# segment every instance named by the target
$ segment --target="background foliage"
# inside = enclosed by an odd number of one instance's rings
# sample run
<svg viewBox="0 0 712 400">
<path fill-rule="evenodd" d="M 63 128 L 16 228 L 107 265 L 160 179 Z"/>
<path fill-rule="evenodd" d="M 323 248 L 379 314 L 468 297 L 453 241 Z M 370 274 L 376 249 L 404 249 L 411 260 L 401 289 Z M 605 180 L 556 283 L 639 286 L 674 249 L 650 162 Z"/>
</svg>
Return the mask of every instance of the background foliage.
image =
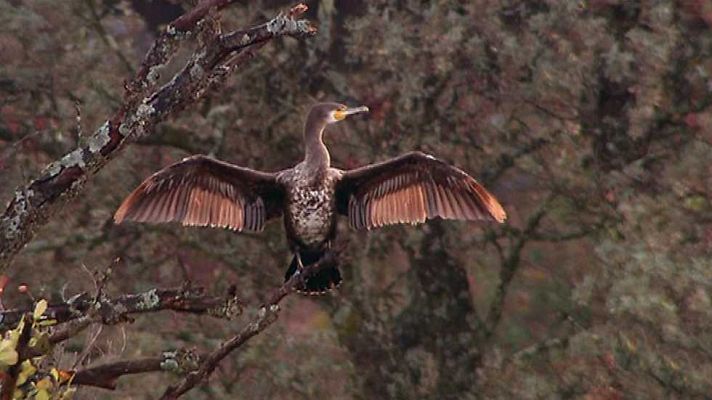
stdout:
<svg viewBox="0 0 712 400">
<path fill-rule="evenodd" d="M 280 321 L 225 363 L 195 398 L 587 398 L 704 398 L 712 392 L 712 268 L 711 143 L 712 8 L 706 1 L 655 1 L 378 0 L 374 1 L 310 0 L 310 18 L 321 26 L 319 36 L 307 42 L 276 40 L 196 109 L 188 110 L 137 145 L 130 147 L 93 179 L 85 194 L 71 203 L 16 257 L 3 301 L 7 307 L 29 302 L 11 286 L 25 282 L 35 296 L 57 300 L 93 286 L 89 271 L 122 259 L 108 287 L 117 294 L 179 284 L 186 278 L 220 292 L 233 282 L 246 302 L 257 305 L 270 288 L 280 285 L 288 257 L 280 223 L 271 224 L 263 235 L 238 235 L 225 231 L 164 226 L 113 225 L 110 217 L 124 196 L 150 173 L 187 155 L 202 152 L 235 163 L 271 171 L 287 167 L 301 159 L 301 124 L 310 104 L 319 100 L 369 105 L 373 112 L 330 129 L 326 138 L 337 167 L 355 167 L 417 148 L 439 156 L 478 176 L 503 201 L 511 219 L 503 226 L 435 222 L 418 228 L 396 226 L 367 234 L 341 231 L 350 241 L 344 285 L 331 297 L 289 299 Z M 77 127 L 75 104 L 80 105 L 82 129 L 92 132 L 118 103 L 127 80 L 161 26 L 176 17 L 190 1 L 0 0 L 0 203 L 9 201 L 13 189 L 84 139 Z M 176 347 L 212 348 L 240 323 L 159 313 L 124 326 L 98 328 L 54 353 L 57 366 L 71 366 L 90 337 L 98 337 L 82 364 L 158 353 Z M 79 398 L 154 398 L 172 377 L 155 374 L 125 378 L 116 393 L 82 389 Z M 263 0 L 225 9 L 222 23 L 233 28 L 259 22 L 289 2 Z"/>
</svg>

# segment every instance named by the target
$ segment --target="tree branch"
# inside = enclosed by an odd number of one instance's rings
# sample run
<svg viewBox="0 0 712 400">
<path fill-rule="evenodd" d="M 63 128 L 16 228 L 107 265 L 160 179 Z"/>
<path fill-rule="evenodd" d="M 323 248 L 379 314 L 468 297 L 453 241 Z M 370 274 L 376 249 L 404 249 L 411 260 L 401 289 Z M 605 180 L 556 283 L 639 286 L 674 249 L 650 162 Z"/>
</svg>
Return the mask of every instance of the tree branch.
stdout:
<svg viewBox="0 0 712 400">
<path fill-rule="evenodd" d="M 521 253 L 525 245 L 531 238 L 538 227 L 541 221 L 548 211 L 550 202 L 553 199 L 549 198 L 544 201 L 540 207 L 528 220 L 525 229 L 519 233 L 517 239 L 511 248 L 507 257 L 503 259 L 500 271 L 500 280 L 493 299 L 490 305 L 486 320 L 486 327 L 487 331 L 485 337 L 488 339 L 493 335 L 497 325 L 500 321 L 508 289 L 513 278 L 520 265 L 521 257 Z"/>
<path fill-rule="evenodd" d="M 516 161 L 520 158 L 535 152 L 547 145 L 551 143 L 551 139 L 534 138 L 513 151 L 514 152 L 501 154 L 494 163 L 492 167 L 488 168 L 482 172 L 480 178 L 485 185 L 491 184 L 500 178 L 509 168 L 513 167 Z"/>
<path fill-rule="evenodd" d="M 86 293 L 75 296 L 65 302 L 50 304 L 43 315 L 44 319 L 55 320 L 59 324 L 75 320 L 87 316 L 91 317 L 92 321 L 109 325 L 129 321 L 131 315 L 167 310 L 171 310 L 179 312 L 210 315 L 218 318 L 231 319 L 242 313 L 241 302 L 237 297 L 235 287 L 231 288 L 225 296 L 217 296 L 206 294 L 204 288 L 185 286 L 174 289 L 152 289 L 145 292 L 134 294 L 128 294 L 112 299 L 101 293 L 97 298 Z M 15 327 L 24 314 L 32 311 L 28 309 L 15 309 L 0 312 L 0 331 L 6 331 Z"/>
<path fill-rule="evenodd" d="M 203 0 L 198 6 L 172 23 L 153 45 L 135 78 L 126 85 L 126 96 L 123 104 L 87 141 L 87 145 L 78 148 L 46 167 L 39 177 L 16 189 L 13 198 L 0 218 L 0 272 L 5 270 L 16 253 L 31 240 L 38 228 L 46 224 L 53 212 L 82 190 L 85 182 L 109 162 L 125 145 L 151 133 L 156 125 L 204 96 L 209 90 L 222 82 L 224 78 L 236 66 L 250 59 L 254 51 L 260 48 L 271 39 L 282 36 L 305 37 L 315 34 L 316 30 L 308 21 L 295 19 L 306 11 L 307 7 L 301 4 L 294 7 L 287 13 L 281 13 L 266 23 L 244 30 L 223 34 L 214 26 L 183 68 L 167 83 L 150 94 L 143 96 L 145 91 L 155 86 L 160 70 L 174 52 L 177 42 L 186 35 L 195 31 L 211 10 L 226 6 L 233 2 L 228 0 Z"/>
<path fill-rule="evenodd" d="M 175 351 L 162 353 L 160 357 L 149 357 L 132 360 L 122 360 L 88 368 L 79 371 L 75 373 L 71 383 L 76 385 L 93 386 L 110 390 L 116 389 L 118 379 L 123 376 L 142 373 L 163 371 L 184 374 L 193 371 L 197 368 L 200 358 L 197 354 L 190 350 L 179 350 Z"/>
</svg>

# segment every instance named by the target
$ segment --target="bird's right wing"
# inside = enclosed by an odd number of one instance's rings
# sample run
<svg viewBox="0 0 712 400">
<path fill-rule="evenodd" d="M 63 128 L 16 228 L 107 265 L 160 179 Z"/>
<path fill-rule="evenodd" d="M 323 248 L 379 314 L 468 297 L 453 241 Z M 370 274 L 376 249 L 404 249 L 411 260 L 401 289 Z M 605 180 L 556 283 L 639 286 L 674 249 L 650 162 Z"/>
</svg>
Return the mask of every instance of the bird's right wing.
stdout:
<svg viewBox="0 0 712 400">
<path fill-rule="evenodd" d="M 461 170 L 429 155 L 419 152 L 412 152 L 389 160 L 344 172 L 336 187 L 337 207 L 339 213 L 348 217 L 352 227 L 356 229 L 370 229 L 398 223 L 421 223 L 436 217 L 447 219 L 472 220 L 493 220 L 502 223 L 506 218 L 506 213 L 496 198 L 473 178 Z"/>
<path fill-rule="evenodd" d="M 266 220 L 281 215 L 284 198 L 284 188 L 276 179 L 276 174 L 262 172 L 240 167 L 204 156 L 200 155 L 190 157 L 165 168 L 149 177 L 125 199 L 114 215 L 115 222 L 120 223 L 125 220 L 158 223 L 176 221 L 184 225 L 197 226 L 223 227 L 239 231 L 243 230 L 256 232 L 263 231 Z"/>
</svg>

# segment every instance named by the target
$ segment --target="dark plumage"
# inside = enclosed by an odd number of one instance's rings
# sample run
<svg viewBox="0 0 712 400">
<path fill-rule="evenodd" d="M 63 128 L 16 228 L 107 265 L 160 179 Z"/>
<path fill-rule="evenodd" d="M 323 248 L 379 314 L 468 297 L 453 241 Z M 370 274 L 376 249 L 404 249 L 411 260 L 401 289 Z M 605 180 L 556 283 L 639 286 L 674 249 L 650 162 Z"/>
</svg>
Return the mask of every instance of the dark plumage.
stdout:
<svg viewBox="0 0 712 400">
<path fill-rule="evenodd" d="M 313 106 L 307 118 L 304 131 L 305 160 L 289 169 L 274 173 L 261 172 L 233 165 L 201 155 L 189 157 L 158 172 L 148 178 L 125 199 L 113 217 L 118 224 L 126 220 L 141 222 L 179 222 L 184 225 L 220 227 L 241 231 L 262 231 L 267 220 L 283 215 L 288 240 L 294 256 L 286 275 L 286 280 L 302 266 L 318 261 L 334 239 L 338 214 L 348 217 L 351 228 L 370 229 L 397 223 L 417 224 L 436 217 L 447 219 L 505 221 L 506 213 L 495 197 L 466 173 L 440 160 L 420 152 L 412 152 L 383 162 L 345 171 L 330 167 L 329 153 L 322 140 L 325 127 L 352 114 L 368 111 L 366 107 L 351 108 L 335 103 L 322 103 Z M 323 270 L 306 281 L 301 291 L 309 293 L 321 293 L 339 284 L 342 279 L 337 268 Z"/>
</svg>

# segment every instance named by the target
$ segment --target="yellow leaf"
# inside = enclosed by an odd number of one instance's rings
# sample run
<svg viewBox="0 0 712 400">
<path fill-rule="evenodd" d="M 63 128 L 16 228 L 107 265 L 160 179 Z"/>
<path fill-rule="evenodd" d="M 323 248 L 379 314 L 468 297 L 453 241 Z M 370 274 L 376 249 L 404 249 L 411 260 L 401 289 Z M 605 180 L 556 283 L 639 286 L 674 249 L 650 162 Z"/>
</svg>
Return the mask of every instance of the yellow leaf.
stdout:
<svg viewBox="0 0 712 400">
<path fill-rule="evenodd" d="M 18 359 L 18 354 L 15 349 L 15 342 L 11 339 L 6 339 L 1 341 L 0 342 L 0 368 L 4 369 L 9 366 L 17 364 Z"/>
<path fill-rule="evenodd" d="M 28 359 L 27 361 L 22 362 L 21 366 L 21 370 L 19 374 L 18 373 L 18 378 L 16 384 L 18 386 L 20 386 L 26 382 L 28 378 L 35 374 L 37 370 Z"/>
<path fill-rule="evenodd" d="M 39 391 L 44 390 L 48 390 L 53 387 L 53 383 L 49 377 L 46 377 L 41 380 L 37 382 L 35 386 Z"/>
<path fill-rule="evenodd" d="M 625 344 L 629 352 L 636 352 L 637 348 L 636 344 L 634 342 L 627 338 L 625 338 Z"/>
<path fill-rule="evenodd" d="M 60 398 L 60 400 L 71 400 L 74 396 L 77 390 L 75 387 L 69 387 L 71 388 L 67 388 L 62 394 Z"/>
<path fill-rule="evenodd" d="M 680 366 L 674 361 L 669 359 L 667 359 L 668 364 L 671 369 L 676 370 L 680 370 Z"/>
<path fill-rule="evenodd" d="M 48 308 L 48 304 L 46 300 L 42 299 L 42 300 L 38 301 L 35 308 L 33 313 L 33 317 L 35 321 L 39 320 L 47 309 Z"/>
<path fill-rule="evenodd" d="M 76 389 L 74 388 L 68 388 L 61 394 L 60 399 L 61 400 L 72 400 L 73 396 L 76 391 Z"/>
<path fill-rule="evenodd" d="M 23 316 L 15 329 L 11 330 L 8 334 L 8 338 L 12 343 L 12 348 L 16 348 L 19 337 L 24 327 L 24 314 Z"/>
<path fill-rule="evenodd" d="M 49 400 L 51 399 L 50 392 L 47 390 L 42 389 L 44 390 L 38 390 L 35 394 L 35 400 Z"/>
<path fill-rule="evenodd" d="M 63 384 L 70 380 L 74 375 L 74 371 L 65 370 L 61 370 L 56 368 L 52 368 L 50 372 L 51 376 L 54 378 L 55 382 L 57 382 L 61 384 Z"/>
</svg>

